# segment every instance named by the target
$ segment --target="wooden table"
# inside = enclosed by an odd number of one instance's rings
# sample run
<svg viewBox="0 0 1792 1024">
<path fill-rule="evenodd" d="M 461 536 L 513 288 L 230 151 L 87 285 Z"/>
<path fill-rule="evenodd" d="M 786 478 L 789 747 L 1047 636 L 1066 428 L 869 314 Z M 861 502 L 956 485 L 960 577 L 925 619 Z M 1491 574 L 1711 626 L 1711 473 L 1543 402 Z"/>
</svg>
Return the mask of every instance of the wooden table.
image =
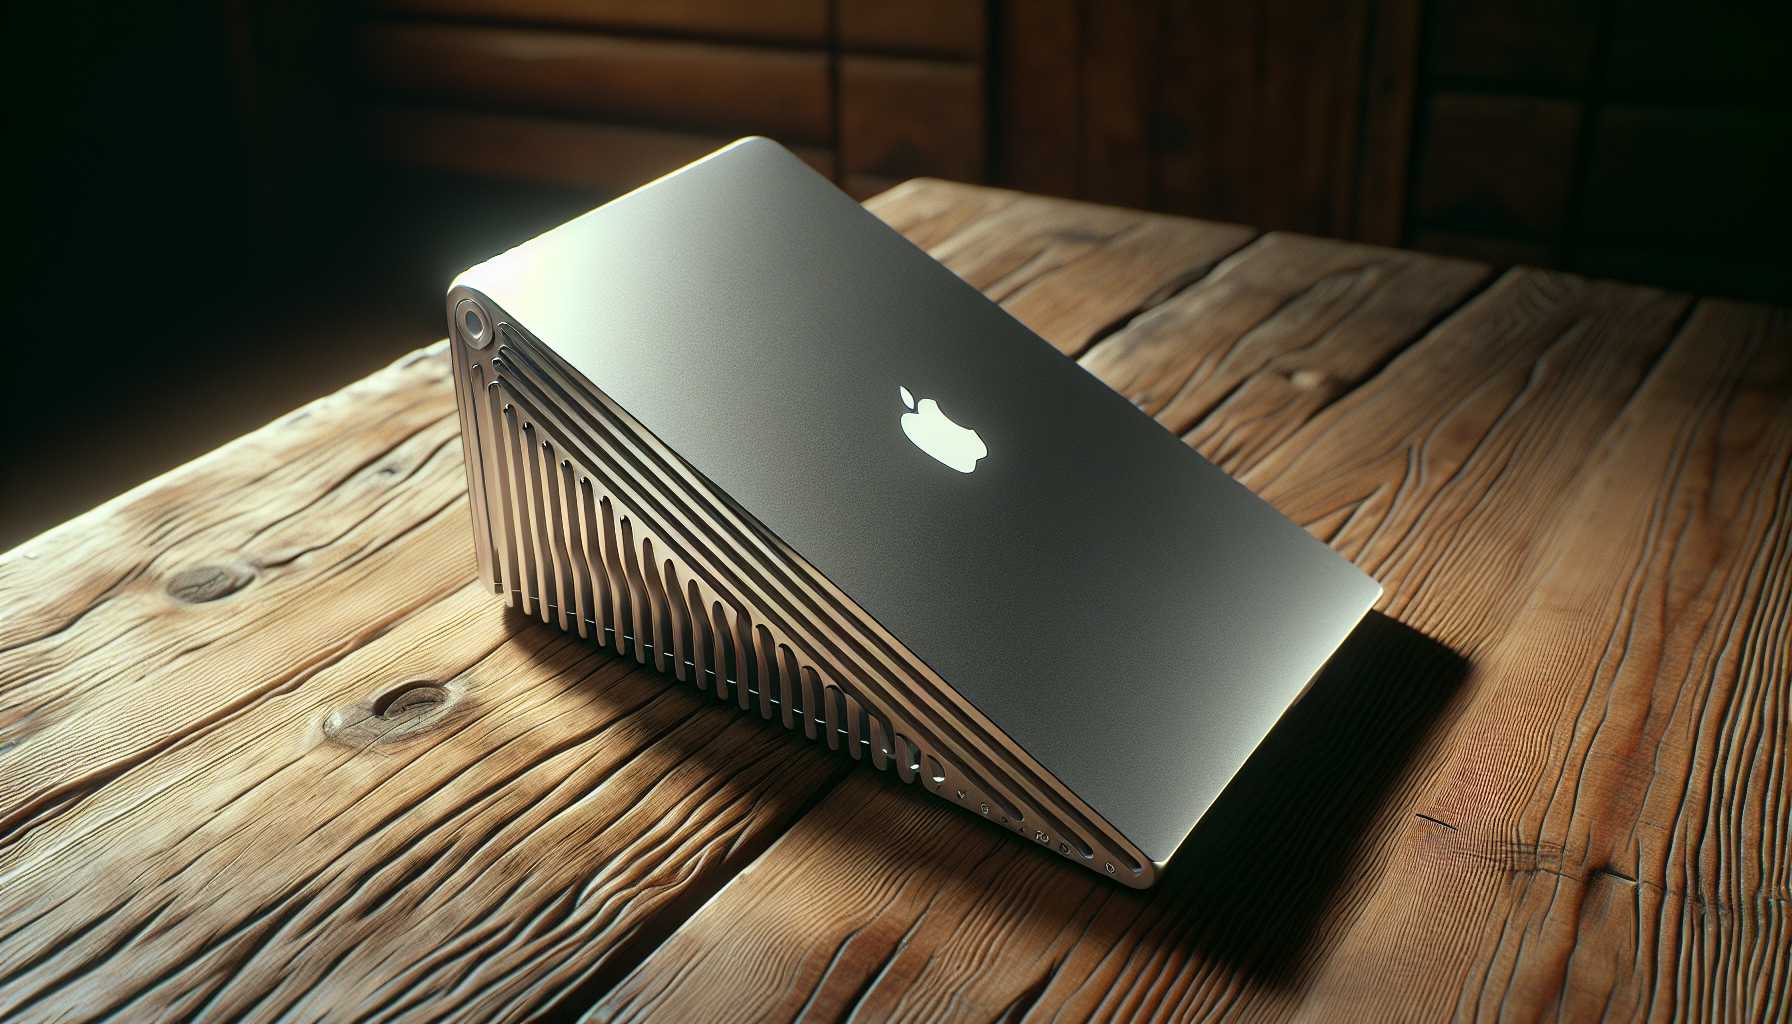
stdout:
<svg viewBox="0 0 1792 1024">
<path fill-rule="evenodd" d="M 442 348 L 425 350 L 30 542 L 0 563 L 0 1017 L 478 1017 L 971 1019 L 1412 1016 L 1786 1019 L 1792 975 L 1792 321 L 1787 312 L 1523 269 L 1496 276 L 1475 264 L 932 182 L 913 182 L 871 202 L 877 212 L 1388 587 L 1381 608 L 1252 762 L 1154 891 L 1130 892 L 700 694 L 505 610 L 475 583 L 457 424 Z"/>
</svg>

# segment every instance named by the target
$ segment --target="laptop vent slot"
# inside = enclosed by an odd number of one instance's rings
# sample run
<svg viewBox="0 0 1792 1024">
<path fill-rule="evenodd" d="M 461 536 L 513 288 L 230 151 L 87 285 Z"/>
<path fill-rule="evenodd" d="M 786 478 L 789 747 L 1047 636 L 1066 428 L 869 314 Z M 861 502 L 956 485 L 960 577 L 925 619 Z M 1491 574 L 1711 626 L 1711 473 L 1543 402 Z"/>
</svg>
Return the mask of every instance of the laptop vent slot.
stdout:
<svg viewBox="0 0 1792 1024">
<path fill-rule="evenodd" d="M 655 547 L 653 526 L 577 467 L 531 410 L 494 384 L 504 429 L 500 457 L 507 469 L 507 510 L 519 546 L 509 592 L 521 610 L 696 686 L 701 691 L 782 724 L 911 783 L 921 779 L 924 762 L 932 765 L 932 778 L 944 781 L 942 759 L 892 727 L 888 720 L 801 659 L 791 645 L 729 595 L 722 594 L 665 547 Z"/>
<path fill-rule="evenodd" d="M 462 411 L 482 568 L 494 589 L 522 611 L 694 685 L 697 689 L 913 783 L 1088 866 L 1138 885 L 1146 866 L 1129 847 L 1094 826 L 1059 796 L 1042 802 L 1041 782 L 1023 782 L 992 727 L 954 709 L 948 689 L 887 637 L 861 624 L 858 613 L 802 563 L 546 349 L 502 323 L 497 346 L 476 354 L 456 344 L 457 373 L 466 391 Z"/>
</svg>

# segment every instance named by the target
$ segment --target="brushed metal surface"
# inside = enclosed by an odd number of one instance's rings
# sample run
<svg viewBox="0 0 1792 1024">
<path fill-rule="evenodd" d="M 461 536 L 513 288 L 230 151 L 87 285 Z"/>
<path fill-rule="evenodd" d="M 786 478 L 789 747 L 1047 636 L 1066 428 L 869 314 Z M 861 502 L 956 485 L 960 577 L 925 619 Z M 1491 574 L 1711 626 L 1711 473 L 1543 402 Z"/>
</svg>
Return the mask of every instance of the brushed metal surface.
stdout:
<svg viewBox="0 0 1792 1024">
<path fill-rule="evenodd" d="M 1165 862 L 1256 746 L 1380 593 L 1379 585 L 1276 512 L 772 142 L 747 139 L 460 275 L 448 304 L 475 297 L 502 311 L 754 525 L 939 679 L 1059 791 L 1156 866 Z M 970 473 L 958 473 L 920 453 L 900 429 L 900 387 L 937 404 L 983 439 L 989 452 Z M 474 496 L 482 557 L 516 565 L 496 507 L 490 496 Z M 492 456 L 472 394 L 490 379 L 461 387 L 470 465 Z M 558 569 L 537 556 L 516 567 L 539 588 Z M 457 373 L 474 374 L 478 360 L 456 333 Z"/>
</svg>

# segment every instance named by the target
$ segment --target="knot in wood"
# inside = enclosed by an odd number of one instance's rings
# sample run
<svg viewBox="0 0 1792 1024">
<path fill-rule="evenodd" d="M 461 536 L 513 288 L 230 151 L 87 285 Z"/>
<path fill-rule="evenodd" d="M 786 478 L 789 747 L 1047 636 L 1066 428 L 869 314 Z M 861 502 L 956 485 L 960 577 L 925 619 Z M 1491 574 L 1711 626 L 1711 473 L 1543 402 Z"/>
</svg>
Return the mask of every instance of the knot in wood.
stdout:
<svg viewBox="0 0 1792 1024">
<path fill-rule="evenodd" d="M 168 594 L 178 600 L 187 603 L 203 603 L 213 601 L 239 591 L 254 579 L 254 572 L 246 566 L 236 563 L 199 566 L 180 571 L 170 579 L 166 588 Z"/>
<path fill-rule="evenodd" d="M 1308 368 L 1297 370 L 1290 374 L 1288 379 L 1294 387 L 1304 390 L 1337 389 L 1338 384 L 1335 380 L 1323 371 Z"/>
<path fill-rule="evenodd" d="M 400 683 L 369 700 L 361 701 L 332 713 L 324 724 L 325 735 L 335 741 L 358 747 L 404 739 L 434 727 L 444 720 L 454 702 L 454 695 L 447 687 L 425 680 Z"/>
<path fill-rule="evenodd" d="M 445 688 L 427 681 L 413 681 L 398 686 L 376 698 L 371 707 L 373 713 L 386 720 L 400 720 L 427 713 L 446 703 L 450 696 Z"/>
</svg>

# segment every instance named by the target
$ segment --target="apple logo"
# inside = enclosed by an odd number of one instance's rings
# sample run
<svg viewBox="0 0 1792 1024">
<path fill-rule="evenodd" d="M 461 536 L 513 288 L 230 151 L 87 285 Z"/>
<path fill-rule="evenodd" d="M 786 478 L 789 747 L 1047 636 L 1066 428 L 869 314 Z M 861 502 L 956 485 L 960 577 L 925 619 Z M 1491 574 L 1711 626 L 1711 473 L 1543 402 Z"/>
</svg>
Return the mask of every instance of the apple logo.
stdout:
<svg viewBox="0 0 1792 1024">
<path fill-rule="evenodd" d="M 908 439 L 925 453 L 941 463 L 961 473 L 971 473 L 979 460 L 988 454 L 988 449 L 976 431 L 957 424 L 942 411 L 934 399 L 922 399 L 918 404 L 906 387 L 899 386 L 901 400 L 910 411 L 901 416 L 901 426 Z"/>
</svg>

